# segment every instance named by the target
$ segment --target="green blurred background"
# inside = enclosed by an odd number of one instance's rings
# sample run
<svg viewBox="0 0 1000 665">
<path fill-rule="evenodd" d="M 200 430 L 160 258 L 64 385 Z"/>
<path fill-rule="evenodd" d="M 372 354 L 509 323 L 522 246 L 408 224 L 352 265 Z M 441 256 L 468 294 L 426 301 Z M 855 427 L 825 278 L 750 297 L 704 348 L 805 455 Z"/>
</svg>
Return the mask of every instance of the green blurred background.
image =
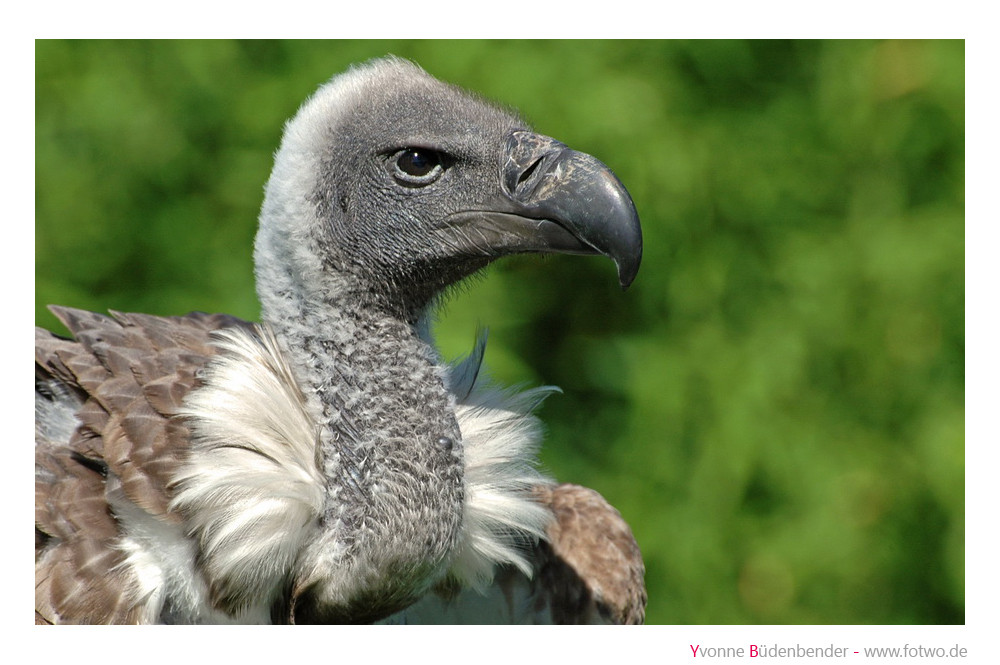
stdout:
<svg viewBox="0 0 1000 665">
<path fill-rule="evenodd" d="M 468 352 L 479 324 L 492 332 L 487 361 L 502 382 L 561 385 L 541 411 L 548 430 L 542 461 L 556 477 L 599 489 L 630 521 L 646 560 L 650 623 L 964 623 L 964 42 L 625 41 L 36 42 L 36 323 L 61 331 L 45 304 L 171 314 L 197 309 L 257 317 L 250 259 L 255 219 L 283 123 L 319 84 L 352 63 L 389 52 L 415 60 L 433 74 L 520 109 L 536 129 L 599 157 L 615 170 L 634 197 L 644 227 L 644 262 L 634 286 L 624 295 L 617 287 L 612 263 L 597 257 L 519 257 L 503 261 L 450 300 L 438 325 L 439 342 L 449 357 Z"/>
</svg>

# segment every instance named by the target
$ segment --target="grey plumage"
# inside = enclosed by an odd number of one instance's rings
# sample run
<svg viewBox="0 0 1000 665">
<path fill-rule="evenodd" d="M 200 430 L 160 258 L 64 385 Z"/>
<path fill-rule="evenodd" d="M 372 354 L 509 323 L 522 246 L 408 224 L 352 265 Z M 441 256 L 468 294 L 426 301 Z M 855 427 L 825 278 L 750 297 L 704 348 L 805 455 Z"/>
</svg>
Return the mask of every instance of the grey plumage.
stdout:
<svg viewBox="0 0 1000 665">
<path fill-rule="evenodd" d="M 230 621 L 365 622 L 406 618 L 407 607 L 424 597 L 457 598 L 461 587 L 483 591 L 493 579 L 523 585 L 530 597 L 556 597 L 541 586 L 559 559 L 565 499 L 577 490 L 553 485 L 534 468 L 537 431 L 531 411 L 547 391 L 516 393 L 496 389 L 480 371 L 483 344 L 462 364 L 443 363 L 427 333 L 426 319 L 443 290 L 504 254 L 541 251 L 606 254 L 615 260 L 623 286 L 634 278 L 641 252 L 638 218 L 625 189 L 599 161 L 530 131 L 520 118 L 437 81 L 409 62 L 388 58 L 352 69 L 321 88 L 288 124 L 266 192 L 255 249 L 256 276 L 263 323 L 257 326 L 215 314 L 162 318 L 131 314 L 108 317 L 65 309 L 54 310 L 76 337 L 72 342 L 39 330 L 36 340 L 36 618 L 49 622 L 207 622 Z M 615 527 L 577 541 L 629 555 L 617 558 L 611 577 L 628 591 L 619 596 L 585 579 L 574 598 L 591 611 L 549 612 L 549 618 L 642 621 L 642 563 L 625 522 L 601 499 L 576 502 L 612 519 Z M 613 597 L 626 609 L 593 611 Z M 102 571 L 101 583 L 88 588 L 88 579 Z M 83 498 L 68 506 L 67 491 Z"/>
</svg>

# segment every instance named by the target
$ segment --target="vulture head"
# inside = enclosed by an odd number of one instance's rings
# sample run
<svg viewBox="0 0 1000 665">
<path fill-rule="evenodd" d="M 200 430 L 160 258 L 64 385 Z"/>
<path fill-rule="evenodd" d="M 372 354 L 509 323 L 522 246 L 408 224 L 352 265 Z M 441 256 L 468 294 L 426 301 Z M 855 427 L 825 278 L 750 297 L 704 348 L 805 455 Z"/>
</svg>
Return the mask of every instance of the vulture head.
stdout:
<svg viewBox="0 0 1000 665">
<path fill-rule="evenodd" d="M 642 253 L 639 221 L 630 197 L 615 175 L 598 160 L 530 130 L 521 118 L 453 86 L 442 83 L 407 61 L 388 57 L 350 70 L 320 88 L 287 125 L 267 189 L 256 247 L 257 281 L 266 319 L 283 320 L 304 303 L 317 304 L 347 294 L 412 322 L 441 290 L 501 256 L 528 251 L 608 255 L 617 264 L 619 280 L 624 288 L 634 279 Z"/>
</svg>

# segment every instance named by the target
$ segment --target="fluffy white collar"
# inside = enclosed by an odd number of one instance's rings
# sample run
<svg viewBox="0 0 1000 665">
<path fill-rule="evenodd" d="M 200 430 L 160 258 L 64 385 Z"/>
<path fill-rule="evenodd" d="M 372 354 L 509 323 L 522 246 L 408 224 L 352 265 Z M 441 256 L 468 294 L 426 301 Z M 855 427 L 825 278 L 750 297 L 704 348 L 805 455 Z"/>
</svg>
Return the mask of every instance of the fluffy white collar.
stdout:
<svg viewBox="0 0 1000 665">
<path fill-rule="evenodd" d="M 164 547 L 162 528 L 153 529 L 142 518 L 127 520 L 122 546 L 139 580 L 147 617 L 158 617 L 166 601 L 181 621 L 213 621 L 225 618 L 210 608 L 211 589 L 224 589 L 248 599 L 240 618 L 256 622 L 265 618 L 272 599 L 282 591 L 285 580 L 294 575 L 298 554 L 316 534 L 322 509 L 324 483 L 319 470 L 316 424 L 272 333 L 264 326 L 255 333 L 233 328 L 217 334 L 219 352 L 205 368 L 202 387 L 189 393 L 182 413 L 191 431 L 191 450 L 187 461 L 175 478 L 176 492 L 172 507 L 185 516 L 185 530 L 168 537 L 177 547 Z M 532 410 L 556 388 L 543 387 L 520 391 L 500 389 L 484 378 L 481 368 L 486 339 L 482 334 L 470 356 L 444 367 L 445 382 L 452 395 L 465 453 L 465 496 L 462 535 L 448 574 L 462 584 L 480 589 L 488 585 L 498 564 L 511 564 L 531 576 L 525 545 L 543 536 L 551 514 L 531 498 L 530 487 L 550 481 L 536 470 L 540 431 Z M 185 534 L 199 541 L 201 577 L 195 567 L 196 555 Z"/>
</svg>

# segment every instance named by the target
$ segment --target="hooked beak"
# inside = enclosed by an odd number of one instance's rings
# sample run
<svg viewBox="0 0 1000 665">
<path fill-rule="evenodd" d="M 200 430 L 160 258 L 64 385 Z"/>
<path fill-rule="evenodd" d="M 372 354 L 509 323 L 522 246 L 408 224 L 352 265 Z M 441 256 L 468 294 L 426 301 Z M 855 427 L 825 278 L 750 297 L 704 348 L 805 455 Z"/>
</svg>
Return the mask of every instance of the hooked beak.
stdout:
<svg viewBox="0 0 1000 665">
<path fill-rule="evenodd" d="M 621 288 L 627 288 L 638 272 L 642 251 L 641 229 L 637 213 L 628 192 L 610 169 L 594 157 L 571 149 L 552 138 L 526 131 L 515 131 L 508 138 L 500 166 L 500 194 L 489 206 L 489 210 L 457 213 L 449 220 L 450 224 L 475 226 L 477 239 L 488 244 L 490 253 L 502 254 L 533 252 L 606 255 L 616 263 Z M 478 243 L 469 250 L 484 251 L 484 246 Z"/>
</svg>

